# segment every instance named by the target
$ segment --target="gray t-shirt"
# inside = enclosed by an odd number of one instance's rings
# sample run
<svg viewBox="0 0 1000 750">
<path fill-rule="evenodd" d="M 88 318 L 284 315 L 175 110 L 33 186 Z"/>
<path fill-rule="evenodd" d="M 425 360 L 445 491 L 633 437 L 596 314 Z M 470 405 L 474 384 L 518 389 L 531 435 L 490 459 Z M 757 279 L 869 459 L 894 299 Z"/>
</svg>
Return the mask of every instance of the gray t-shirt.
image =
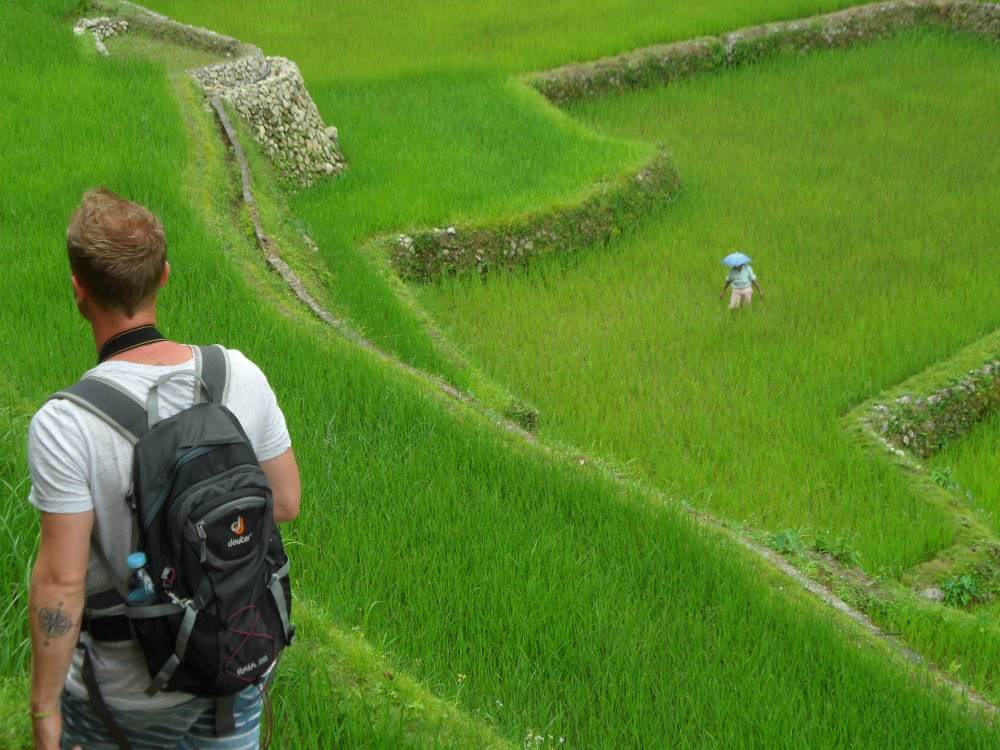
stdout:
<svg viewBox="0 0 1000 750">
<path fill-rule="evenodd" d="M 51 400 L 34 415 L 29 428 L 28 453 L 32 484 L 28 500 L 39 510 L 51 513 L 95 512 L 94 534 L 122 582 L 127 579 L 126 556 L 133 550 L 131 514 L 124 499 L 131 482 L 132 447 L 116 430 L 75 404 L 64 400 Z M 260 462 L 284 454 L 291 445 L 284 417 L 263 372 L 240 352 L 229 349 L 230 381 L 224 404 L 238 417 Z M 148 697 L 143 692 L 151 680 L 139 646 L 131 641 L 114 643 L 91 641 L 85 632 L 82 636 L 90 647 L 96 679 L 109 706 L 125 710 L 155 710 L 174 706 L 192 699 L 191 694 L 175 692 Z M 118 361 L 104 362 L 86 373 L 112 382 L 144 403 L 151 385 L 162 376 L 173 371 L 194 373 L 194 358 L 180 365 L 160 366 Z M 177 377 L 159 388 L 160 416 L 166 418 L 193 404 L 194 389 L 192 378 Z M 87 591 L 99 591 L 110 587 L 103 567 L 92 549 L 87 575 Z M 77 649 L 65 685 L 77 697 L 87 696 L 81 677 L 82 657 Z"/>
<path fill-rule="evenodd" d="M 727 275 L 727 281 L 729 281 L 734 289 L 741 289 L 750 288 L 753 281 L 757 280 L 751 265 L 745 264 L 738 268 L 731 268 Z"/>
</svg>

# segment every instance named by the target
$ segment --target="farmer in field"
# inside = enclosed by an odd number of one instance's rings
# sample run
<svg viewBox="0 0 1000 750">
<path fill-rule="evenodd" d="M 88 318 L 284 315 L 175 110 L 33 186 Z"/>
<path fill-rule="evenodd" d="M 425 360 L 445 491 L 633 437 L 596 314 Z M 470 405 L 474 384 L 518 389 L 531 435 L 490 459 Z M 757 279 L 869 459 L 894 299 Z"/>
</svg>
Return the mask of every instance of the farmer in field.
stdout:
<svg viewBox="0 0 1000 750">
<path fill-rule="evenodd" d="M 732 286 L 729 309 L 733 310 L 745 306 L 750 307 L 753 290 L 755 288 L 763 300 L 763 293 L 758 284 L 751 264 L 751 260 L 747 255 L 737 252 L 726 256 L 722 262 L 730 268 L 725 280 L 723 289 L 719 296 L 723 300 L 727 288 Z"/>
<path fill-rule="evenodd" d="M 263 372 L 240 352 L 219 347 L 192 347 L 168 340 L 156 330 L 157 295 L 170 275 L 163 226 L 149 210 L 103 189 L 88 191 L 69 223 L 67 241 L 72 289 L 78 311 L 89 323 L 100 361 L 84 380 L 43 405 L 31 420 L 27 446 L 32 485 L 29 500 L 40 512 L 40 541 L 31 579 L 29 605 L 32 657 L 30 712 L 36 748 L 211 748 L 215 750 L 257 749 L 264 687 L 275 660 L 270 636 L 267 655 L 244 667 L 239 648 L 228 658 L 240 686 L 223 698 L 195 697 L 199 687 L 191 680 L 175 690 L 165 681 L 181 675 L 183 666 L 169 660 L 159 675 L 167 675 L 158 692 L 145 660 L 146 646 L 125 612 L 152 619 L 173 609 L 184 613 L 184 642 L 170 640 L 165 647 L 189 660 L 200 653 L 194 634 L 211 600 L 223 613 L 223 589 L 200 585 L 195 597 L 184 593 L 185 580 L 207 581 L 196 555 L 184 557 L 186 569 L 169 559 L 156 571 L 148 534 L 136 539 L 133 512 L 144 507 L 140 472 L 132 473 L 133 462 L 142 464 L 131 443 L 140 435 L 148 441 L 198 419 L 203 427 L 211 414 L 237 420 L 242 428 L 238 455 L 257 458 L 253 476 L 266 476 L 274 503 L 240 494 L 213 514 L 196 517 L 193 505 L 187 506 L 187 524 L 195 523 L 203 546 L 200 560 L 227 558 L 226 580 L 231 588 L 246 591 L 238 570 L 270 561 L 277 531 L 266 556 L 240 557 L 247 549 L 258 549 L 271 524 L 293 520 L 299 512 L 300 480 L 285 420 Z M 186 467 L 199 466 L 202 487 L 217 489 L 218 475 L 209 461 L 223 462 L 237 444 L 216 442 L 213 451 L 190 452 Z M 263 613 L 270 605 L 254 591 L 257 619 L 252 630 L 270 632 Z M 219 499 L 206 491 L 192 496 L 204 505 Z M 219 623 L 210 619 L 207 626 L 222 637 Z M 207 661 L 201 664 L 211 675 L 218 665 Z M 255 633 L 241 627 L 248 643 Z M 227 421 L 231 434 L 237 434 L 235 422 Z"/>
</svg>

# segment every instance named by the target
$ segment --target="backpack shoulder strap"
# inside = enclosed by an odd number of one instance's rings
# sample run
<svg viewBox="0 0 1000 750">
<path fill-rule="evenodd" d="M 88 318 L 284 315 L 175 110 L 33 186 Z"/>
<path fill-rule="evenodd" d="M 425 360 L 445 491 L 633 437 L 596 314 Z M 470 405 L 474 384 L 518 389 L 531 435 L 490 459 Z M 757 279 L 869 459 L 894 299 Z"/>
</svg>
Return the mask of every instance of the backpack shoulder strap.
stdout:
<svg viewBox="0 0 1000 750">
<path fill-rule="evenodd" d="M 90 375 L 67 388 L 50 396 L 50 400 L 58 399 L 72 402 L 100 419 L 116 430 L 133 446 L 148 430 L 147 410 L 137 401 L 110 382 Z M 104 551 L 98 542 L 95 534 L 92 539 L 91 547 L 96 553 L 110 582 L 123 600 L 126 594 L 124 584 L 117 579 L 114 569 Z M 136 537 L 136 533 L 133 529 L 133 541 Z"/>
<path fill-rule="evenodd" d="M 144 406 L 110 382 L 93 376 L 82 379 L 68 388 L 53 394 L 49 399 L 60 399 L 69 401 L 79 406 L 108 424 L 115 429 L 133 445 L 148 431 L 147 414 Z"/>
<path fill-rule="evenodd" d="M 208 390 L 212 403 L 223 404 L 228 394 L 230 375 L 230 371 L 228 354 L 223 346 L 219 345 L 195 347 L 196 355 L 196 372 L 205 384 Z"/>
</svg>

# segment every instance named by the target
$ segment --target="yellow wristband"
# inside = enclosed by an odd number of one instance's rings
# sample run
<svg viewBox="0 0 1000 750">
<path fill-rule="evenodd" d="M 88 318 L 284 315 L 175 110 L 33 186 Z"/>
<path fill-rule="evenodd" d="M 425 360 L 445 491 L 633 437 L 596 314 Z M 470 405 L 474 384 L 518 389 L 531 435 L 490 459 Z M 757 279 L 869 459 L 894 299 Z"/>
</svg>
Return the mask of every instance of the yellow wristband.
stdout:
<svg viewBox="0 0 1000 750">
<path fill-rule="evenodd" d="M 47 718 L 55 715 L 59 713 L 59 709 L 58 707 L 49 711 L 44 711 L 40 712 L 30 711 L 32 719 L 38 719 Z"/>
</svg>

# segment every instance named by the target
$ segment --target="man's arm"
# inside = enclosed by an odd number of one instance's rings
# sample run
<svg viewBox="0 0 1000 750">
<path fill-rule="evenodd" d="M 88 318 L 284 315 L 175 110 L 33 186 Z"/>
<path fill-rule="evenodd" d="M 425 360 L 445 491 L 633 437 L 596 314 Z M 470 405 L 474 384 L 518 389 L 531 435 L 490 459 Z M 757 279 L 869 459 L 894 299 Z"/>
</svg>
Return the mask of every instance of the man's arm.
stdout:
<svg viewBox="0 0 1000 750">
<path fill-rule="evenodd" d="M 760 287 L 757 282 L 756 278 L 755 278 L 751 280 L 752 287 L 753 286 L 760 296 L 762 299 L 763 297 L 763 293 Z"/>
<path fill-rule="evenodd" d="M 298 516 L 300 507 L 301 488 L 300 477 L 293 451 L 290 447 L 285 453 L 260 463 L 271 487 L 274 500 L 274 519 L 277 524 L 293 520 Z"/>
<path fill-rule="evenodd" d="M 731 283 L 731 279 L 727 277 L 725 281 L 723 289 L 720 293 L 719 298 L 723 299 L 726 291 L 729 287 Z"/>
<path fill-rule="evenodd" d="M 38 554 L 33 568 L 29 598 L 29 613 L 32 649 L 31 713 L 45 715 L 33 720 L 36 749 L 41 750 L 58 749 L 61 729 L 61 717 L 56 710 L 78 637 L 85 597 L 85 585 L 94 515 L 91 511 L 63 514 L 42 512 L 41 517 L 41 536 Z"/>
</svg>

